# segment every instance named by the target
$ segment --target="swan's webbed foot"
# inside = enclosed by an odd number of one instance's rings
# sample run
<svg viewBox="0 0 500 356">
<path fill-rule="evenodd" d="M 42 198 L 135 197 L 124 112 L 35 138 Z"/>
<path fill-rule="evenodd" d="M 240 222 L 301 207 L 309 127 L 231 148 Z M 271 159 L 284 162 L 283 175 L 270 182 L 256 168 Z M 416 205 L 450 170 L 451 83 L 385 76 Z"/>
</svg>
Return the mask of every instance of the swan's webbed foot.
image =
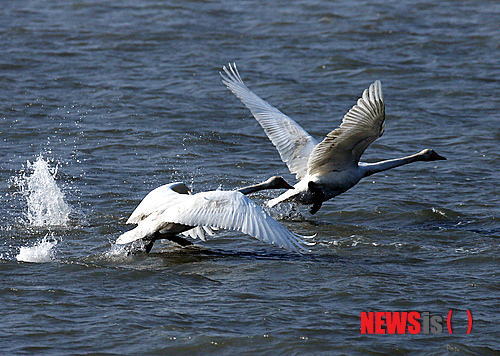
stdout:
<svg viewBox="0 0 500 356">
<path fill-rule="evenodd" d="M 187 246 L 193 245 L 194 244 L 190 241 L 184 238 L 177 235 L 175 235 L 168 238 L 169 240 L 178 244 L 184 247 Z"/>
<path fill-rule="evenodd" d="M 314 203 L 310 210 L 311 215 L 312 214 L 314 214 L 321 208 L 322 204 L 322 201 Z"/>
<path fill-rule="evenodd" d="M 162 238 L 160 233 L 157 231 L 152 235 L 150 240 L 149 241 L 149 242 L 143 240 L 144 242 L 148 242 L 147 243 L 145 246 L 145 252 L 148 253 L 150 252 L 153 246 L 156 241 L 157 240 Z"/>
<path fill-rule="evenodd" d="M 323 190 L 314 182 L 310 181 L 308 184 L 309 191 L 312 193 L 313 197 L 312 202 L 313 200 L 313 205 L 310 210 L 310 214 L 315 214 L 321 207 L 325 197 Z"/>
<path fill-rule="evenodd" d="M 156 232 L 153 236 L 153 237 L 145 246 L 145 252 L 148 253 L 150 252 L 156 240 L 162 239 L 166 239 L 173 242 L 178 244 L 183 247 L 192 245 L 194 244 L 190 241 L 184 238 L 177 235 L 163 235 L 158 232 Z"/>
<path fill-rule="evenodd" d="M 145 245 L 145 252 L 148 253 L 150 252 L 154 244 L 155 240 L 151 240 L 148 244 Z"/>
</svg>

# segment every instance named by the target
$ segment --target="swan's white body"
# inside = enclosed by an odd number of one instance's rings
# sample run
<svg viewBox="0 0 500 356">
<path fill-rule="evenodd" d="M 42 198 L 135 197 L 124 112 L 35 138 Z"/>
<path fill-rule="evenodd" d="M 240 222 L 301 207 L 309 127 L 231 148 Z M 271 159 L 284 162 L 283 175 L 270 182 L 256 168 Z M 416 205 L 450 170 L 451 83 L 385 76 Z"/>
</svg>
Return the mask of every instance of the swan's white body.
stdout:
<svg viewBox="0 0 500 356">
<path fill-rule="evenodd" d="M 295 186 L 278 197 L 269 201 L 267 205 L 272 206 L 285 201 L 294 201 L 304 204 L 314 204 L 311 210 L 313 214 L 321 207 L 321 203 L 346 191 L 358 183 L 362 178 L 381 171 L 417 161 L 427 161 L 445 158 L 428 149 L 414 155 L 402 158 L 374 163 L 363 163 L 359 162 L 361 156 L 368 146 L 383 134 L 385 129 L 385 108 L 380 81 L 374 82 L 344 117 L 340 126 L 329 133 L 323 141 L 318 142 L 293 120 L 252 92 L 244 83 L 235 65 L 229 65 L 229 68 L 223 67 L 225 75 L 221 73 L 224 83 L 250 110 L 277 149 L 283 161 L 299 181 Z"/>
<path fill-rule="evenodd" d="M 138 224 L 136 228 L 126 232 L 117 239 L 116 244 L 126 244 L 140 239 L 153 242 L 157 239 L 164 238 L 170 239 L 179 233 L 183 233 L 195 239 L 206 240 L 206 233 L 213 235 L 212 227 L 240 231 L 265 242 L 298 252 L 307 251 L 304 246 L 305 242 L 301 240 L 301 236 L 291 232 L 271 217 L 261 208 L 243 194 L 237 191 L 211 191 L 194 194 L 181 182 L 169 184 L 156 188 L 147 195 L 131 215 L 127 222 Z"/>
</svg>

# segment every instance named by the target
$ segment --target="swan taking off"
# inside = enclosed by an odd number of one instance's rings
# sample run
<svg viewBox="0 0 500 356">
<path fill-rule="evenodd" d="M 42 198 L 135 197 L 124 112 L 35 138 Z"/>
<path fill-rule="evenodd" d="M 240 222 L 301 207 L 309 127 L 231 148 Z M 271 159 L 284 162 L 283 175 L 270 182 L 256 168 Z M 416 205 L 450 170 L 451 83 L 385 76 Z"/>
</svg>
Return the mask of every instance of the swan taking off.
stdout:
<svg viewBox="0 0 500 356">
<path fill-rule="evenodd" d="M 375 173 L 418 161 L 446 160 L 430 148 L 407 157 L 371 163 L 359 162 L 361 156 L 368 146 L 383 134 L 385 127 L 385 108 L 380 81 L 374 82 L 344 117 L 340 126 L 331 132 L 319 143 L 293 120 L 249 90 L 241 78 L 235 64 L 230 64 L 229 68 L 223 67 L 225 74 L 221 73 L 223 83 L 233 92 L 252 113 L 276 148 L 292 174 L 300 181 L 292 189 L 267 203 L 271 207 L 284 201 L 293 201 L 303 204 L 313 204 L 310 211 L 313 215 L 319 210 L 323 202 L 347 191 L 362 179 Z"/>
<path fill-rule="evenodd" d="M 206 241 L 206 234 L 213 235 L 213 228 L 236 230 L 247 234 L 265 242 L 298 252 L 306 252 L 304 245 L 313 245 L 302 241 L 304 237 L 291 232 L 270 216 L 260 207 L 244 195 L 266 189 L 293 188 L 280 177 L 273 177 L 265 182 L 235 191 L 210 191 L 193 194 L 185 184 L 180 182 L 163 185 L 153 190 L 145 197 L 128 219 L 127 223 L 136 223 L 137 227 L 121 235 L 117 240 L 116 244 L 125 244 L 141 239 L 147 243 L 146 252 L 150 251 L 155 241 L 159 239 L 167 239 L 184 246 L 193 244 L 177 234 L 182 234 Z"/>
</svg>

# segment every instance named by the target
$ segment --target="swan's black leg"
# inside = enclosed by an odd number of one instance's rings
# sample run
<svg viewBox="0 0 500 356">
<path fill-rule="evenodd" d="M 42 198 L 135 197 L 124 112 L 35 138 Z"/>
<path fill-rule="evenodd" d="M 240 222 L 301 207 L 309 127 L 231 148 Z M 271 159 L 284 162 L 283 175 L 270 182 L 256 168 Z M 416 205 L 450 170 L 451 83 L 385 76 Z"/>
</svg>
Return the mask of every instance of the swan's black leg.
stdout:
<svg viewBox="0 0 500 356">
<path fill-rule="evenodd" d="M 154 239 L 150 241 L 145 247 L 146 254 L 147 252 L 148 254 L 151 250 L 154 244 L 155 240 Z"/>
<path fill-rule="evenodd" d="M 152 236 L 150 241 L 145 245 L 145 249 L 146 253 L 149 253 L 151 250 L 156 240 L 161 238 L 161 234 L 159 232 L 155 232 Z"/>
<path fill-rule="evenodd" d="M 311 214 L 315 214 L 321 207 L 324 200 L 325 196 L 322 189 L 315 183 L 313 182 L 309 182 L 308 185 L 309 190 L 313 195 L 313 205 L 310 211 Z"/>
<path fill-rule="evenodd" d="M 150 252 L 156 240 L 162 239 L 166 239 L 170 241 L 174 242 L 184 247 L 185 246 L 193 245 L 193 243 L 186 239 L 177 235 L 163 234 L 159 233 L 161 232 L 157 232 L 155 233 L 154 233 L 150 241 L 145 245 L 145 249 L 146 253 Z"/>
<path fill-rule="evenodd" d="M 169 240 L 178 244 L 184 247 L 185 246 L 193 245 L 193 243 L 186 239 L 177 235 L 175 235 L 168 238 Z"/>
<path fill-rule="evenodd" d="M 310 211 L 311 214 L 315 214 L 321 207 L 322 205 L 322 201 L 316 201 L 311 208 Z"/>
</svg>

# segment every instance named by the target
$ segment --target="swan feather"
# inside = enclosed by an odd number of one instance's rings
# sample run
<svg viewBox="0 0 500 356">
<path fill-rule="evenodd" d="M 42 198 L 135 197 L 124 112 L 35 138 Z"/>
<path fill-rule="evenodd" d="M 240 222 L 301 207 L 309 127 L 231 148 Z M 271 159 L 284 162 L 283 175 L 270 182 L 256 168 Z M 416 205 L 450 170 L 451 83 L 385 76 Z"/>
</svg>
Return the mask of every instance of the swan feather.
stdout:
<svg viewBox="0 0 500 356">
<path fill-rule="evenodd" d="M 192 195 L 165 192 L 174 185 L 169 184 L 149 193 L 158 192 L 168 198 L 153 211 L 149 210 L 154 204 L 149 203 L 140 211 L 146 217 L 139 221 L 136 228 L 126 232 L 117 239 L 116 244 L 124 244 L 150 237 L 157 231 L 171 232 L 193 226 L 194 228 L 186 232 L 190 237 L 205 240 L 205 233 L 213 232 L 210 227 L 239 231 L 265 242 L 289 249 L 298 252 L 308 251 L 304 246 L 310 244 L 301 240 L 302 236 L 293 233 L 271 217 L 259 206 L 240 192 L 234 191 L 215 191 L 203 192 Z"/>
<path fill-rule="evenodd" d="M 382 90 L 380 81 L 376 81 L 367 89 L 363 92 L 362 96 L 343 118 L 340 127 L 330 132 L 312 151 L 307 165 L 308 167 L 307 173 L 310 175 L 324 175 L 334 171 L 340 171 L 359 163 L 360 157 L 369 145 L 383 134 L 385 129 L 385 105 L 383 99 Z"/>
<path fill-rule="evenodd" d="M 307 164 L 309 156 L 318 142 L 298 124 L 293 120 L 252 92 L 243 82 L 235 64 L 223 68 L 225 75 L 221 73 L 223 82 L 242 102 L 252 113 L 274 145 L 277 149 L 283 162 L 286 163 L 291 173 L 296 175 L 297 180 L 305 177 L 307 170 Z"/>
</svg>

